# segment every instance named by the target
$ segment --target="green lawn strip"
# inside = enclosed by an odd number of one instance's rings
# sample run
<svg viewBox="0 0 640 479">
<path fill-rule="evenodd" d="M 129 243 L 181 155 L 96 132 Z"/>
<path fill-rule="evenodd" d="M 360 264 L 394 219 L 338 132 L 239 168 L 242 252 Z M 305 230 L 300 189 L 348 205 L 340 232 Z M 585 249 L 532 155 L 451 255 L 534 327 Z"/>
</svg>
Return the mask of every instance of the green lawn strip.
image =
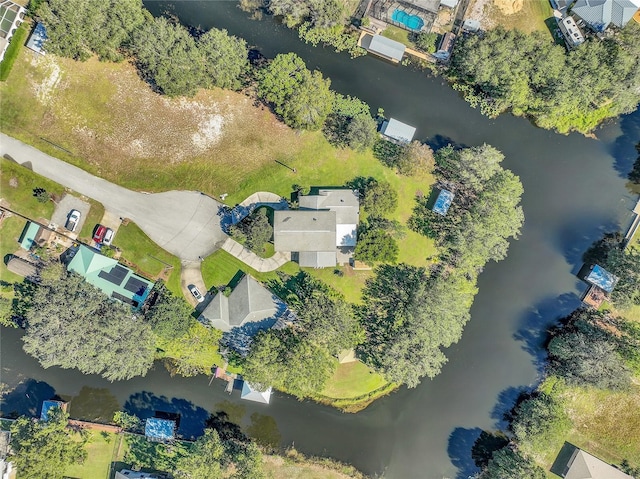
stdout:
<svg viewBox="0 0 640 479">
<path fill-rule="evenodd" d="M 19 217 L 15 216 L 11 216 L 4 219 L 0 228 L 0 254 L 2 261 L 0 268 L 0 280 L 10 283 L 17 282 L 22 282 L 23 277 L 9 271 L 6 265 L 8 255 L 12 254 L 19 249 L 18 240 L 25 226 L 26 221 Z"/>
<path fill-rule="evenodd" d="M 0 64 L 0 81 L 5 81 L 8 77 L 19 54 L 26 40 L 28 33 L 28 23 L 22 23 L 12 37 L 10 43 L 5 52 L 4 58 Z"/>
<path fill-rule="evenodd" d="M 141 275 L 152 278 L 154 278 L 158 275 L 169 265 L 173 266 L 169 274 L 169 278 L 166 282 L 167 288 L 175 294 L 182 296 L 180 284 L 180 275 L 181 265 L 180 260 L 163 249 L 151 240 L 138 226 L 131 222 L 126 225 L 120 226 L 114 238 L 113 245 L 122 250 L 122 254 L 121 258 L 135 265 Z"/>
<path fill-rule="evenodd" d="M 90 243 L 97 225 L 100 223 L 104 214 L 104 206 L 100 203 L 90 198 L 82 197 L 82 200 L 89 202 L 91 206 L 88 214 L 85 220 L 83 227 L 78 236 L 81 241 L 86 243 Z"/>
<path fill-rule="evenodd" d="M 409 39 L 409 31 L 392 25 L 388 25 L 382 32 L 381 35 L 385 37 L 401 43 L 409 47 L 414 48 L 415 46 Z"/>
<path fill-rule="evenodd" d="M 111 461 L 114 453 L 114 449 L 117 445 L 117 435 L 109 433 L 103 433 L 89 429 L 89 442 L 86 447 L 87 457 L 85 461 L 81 464 L 77 464 L 67 467 L 65 471 L 65 476 L 80 479 L 107 479 L 109 473 Z"/>
<path fill-rule="evenodd" d="M 39 202 L 33 194 L 34 188 L 43 188 L 50 194 L 54 194 L 61 197 L 64 191 L 62 186 L 48 179 L 43 177 L 20 165 L 4 158 L 0 158 L 0 196 L 10 203 L 10 208 L 15 211 L 23 215 L 32 219 L 45 218 L 50 219 L 53 213 L 55 207 L 54 203 L 50 201 L 43 203 Z"/>
</svg>

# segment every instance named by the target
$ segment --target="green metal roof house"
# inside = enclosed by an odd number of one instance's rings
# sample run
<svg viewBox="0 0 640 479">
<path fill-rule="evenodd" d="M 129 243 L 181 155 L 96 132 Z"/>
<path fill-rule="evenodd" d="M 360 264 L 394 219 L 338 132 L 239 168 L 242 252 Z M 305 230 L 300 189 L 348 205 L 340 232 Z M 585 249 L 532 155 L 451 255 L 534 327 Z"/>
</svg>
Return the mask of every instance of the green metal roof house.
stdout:
<svg viewBox="0 0 640 479">
<path fill-rule="evenodd" d="M 104 256 L 86 246 L 81 245 L 67 266 L 68 271 L 72 271 L 84 277 L 86 281 L 98 288 L 109 296 L 131 305 L 134 309 L 138 309 L 148 296 L 153 286 L 153 282 L 135 274 L 131 269 L 119 264 L 117 260 Z"/>
<path fill-rule="evenodd" d="M 40 225 L 31 221 L 27 221 L 19 241 L 21 248 L 22 248 L 28 251 L 34 246 L 37 246 L 36 238 L 40 229 Z"/>
</svg>

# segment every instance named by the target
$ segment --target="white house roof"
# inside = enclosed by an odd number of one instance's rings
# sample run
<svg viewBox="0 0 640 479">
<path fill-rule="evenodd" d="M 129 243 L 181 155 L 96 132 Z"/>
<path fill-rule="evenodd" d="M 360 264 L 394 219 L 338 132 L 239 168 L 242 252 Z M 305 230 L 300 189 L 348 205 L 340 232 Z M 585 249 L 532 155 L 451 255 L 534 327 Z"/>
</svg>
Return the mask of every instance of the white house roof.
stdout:
<svg viewBox="0 0 640 479">
<path fill-rule="evenodd" d="M 381 133 L 386 136 L 397 140 L 399 141 L 408 142 L 412 141 L 416 131 L 416 128 L 404 123 L 394 119 L 395 118 L 390 118 L 390 120 L 384 122 L 381 129 Z"/>
<path fill-rule="evenodd" d="M 611 23 L 621 28 L 631 20 L 633 16 L 640 7 L 640 0 L 577 0 L 571 9 L 571 11 L 580 17 L 596 31 L 604 31 Z"/>
<path fill-rule="evenodd" d="M 372 52 L 397 61 L 401 61 L 403 57 L 406 47 L 404 44 L 379 35 L 373 35 L 368 50 Z"/>
<path fill-rule="evenodd" d="M 246 380 L 243 383 L 241 394 L 241 399 L 243 399 L 261 403 L 265 404 L 269 404 L 272 391 L 271 387 L 267 388 L 264 392 L 253 388 Z"/>
</svg>

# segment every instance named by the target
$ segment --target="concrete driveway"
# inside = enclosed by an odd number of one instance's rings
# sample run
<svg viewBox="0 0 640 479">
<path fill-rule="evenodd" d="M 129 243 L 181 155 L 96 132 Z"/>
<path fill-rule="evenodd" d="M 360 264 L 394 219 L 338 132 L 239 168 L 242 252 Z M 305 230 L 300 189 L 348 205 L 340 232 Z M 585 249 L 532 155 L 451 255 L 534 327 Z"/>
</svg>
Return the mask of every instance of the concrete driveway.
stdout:
<svg viewBox="0 0 640 479">
<path fill-rule="evenodd" d="M 78 210 L 81 214 L 80 221 L 79 221 L 74 233 L 67 233 L 75 239 L 80 232 L 88 216 L 91 207 L 89 203 L 84 201 L 69 194 L 65 194 L 56 206 L 50 222 L 59 227 L 64 228 L 68 218 L 69 214 L 72 209 Z"/>
<path fill-rule="evenodd" d="M 106 210 L 120 217 L 132 219 L 156 244 L 183 260 L 194 261 L 207 256 L 217 249 L 227 237 L 221 229 L 219 212 L 222 205 L 215 200 L 201 193 L 192 191 L 171 191 L 155 194 L 147 194 L 131 191 L 90 174 L 72 165 L 57 159 L 0 132 L 0 156 L 8 155 L 17 162 L 21 164 L 29 162 L 35 172 L 75 191 L 102 203 Z"/>
</svg>

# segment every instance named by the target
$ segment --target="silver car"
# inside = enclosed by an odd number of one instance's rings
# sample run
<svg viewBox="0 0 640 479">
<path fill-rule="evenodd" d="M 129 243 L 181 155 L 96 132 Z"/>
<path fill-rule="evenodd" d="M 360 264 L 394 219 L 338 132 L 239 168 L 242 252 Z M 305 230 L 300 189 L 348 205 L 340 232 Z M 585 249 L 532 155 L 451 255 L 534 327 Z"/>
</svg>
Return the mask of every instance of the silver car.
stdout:
<svg viewBox="0 0 640 479">
<path fill-rule="evenodd" d="M 81 213 L 77 210 L 74 209 L 70 211 L 65 227 L 68 230 L 74 233 L 79 223 L 81 217 Z"/>
<path fill-rule="evenodd" d="M 107 246 L 111 245 L 114 236 L 114 232 L 111 228 L 107 228 L 103 239 L 102 244 Z"/>
<path fill-rule="evenodd" d="M 204 301 L 204 297 L 203 296 L 195 285 L 188 285 L 188 288 L 191 293 L 198 302 L 199 303 L 203 302 Z"/>
</svg>

